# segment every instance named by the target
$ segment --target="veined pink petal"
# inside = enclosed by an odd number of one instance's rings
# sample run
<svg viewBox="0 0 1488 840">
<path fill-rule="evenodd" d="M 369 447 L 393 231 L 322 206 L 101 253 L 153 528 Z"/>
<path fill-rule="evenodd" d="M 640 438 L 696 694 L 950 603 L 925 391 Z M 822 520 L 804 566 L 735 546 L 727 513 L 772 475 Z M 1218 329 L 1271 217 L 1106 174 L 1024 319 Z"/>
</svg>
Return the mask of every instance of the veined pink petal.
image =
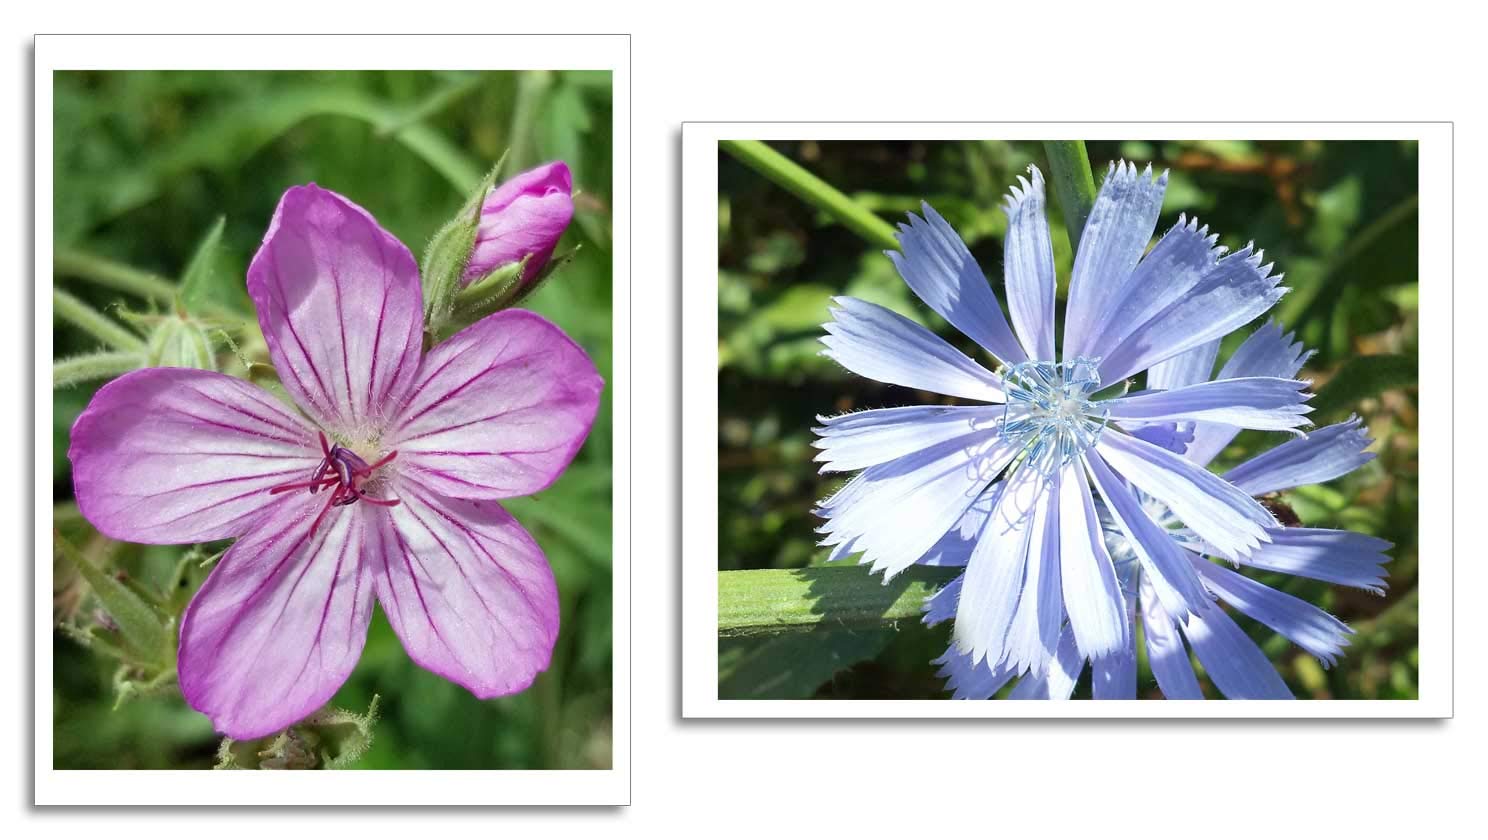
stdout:
<svg viewBox="0 0 1488 840">
<path fill-rule="evenodd" d="M 403 396 L 417 372 L 422 336 L 422 295 L 417 265 L 406 247 L 378 225 L 368 212 L 341 196 L 312 184 L 290 188 L 282 197 L 263 243 L 248 269 L 247 282 L 277 373 L 300 407 L 329 430 L 364 439 L 378 434 L 387 420 L 385 409 Z"/>
<path fill-rule="evenodd" d="M 329 701 L 354 668 L 365 643 L 374 598 L 370 570 L 362 560 L 375 540 L 375 521 L 386 519 L 386 509 L 363 504 L 327 508 L 328 494 L 293 493 L 278 500 L 253 532 L 238 541 L 223 557 L 184 613 L 178 659 L 179 683 L 189 705 L 208 716 L 218 731 L 235 739 L 250 739 L 276 732 L 308 716 Z"/>
<path fill-rule="evenodd" d="M 399 470 L 437 493 L 457 498 L 494 499 L 533 494 L 549 486 L 572 460 L 593 423 L 603 382 L 585 352 L 557 327 L 536 314 L 522 310 L 507 310 L 488 316 L 435 348 L 423 359 L 419 377 L 384 438 L 386 448 L 398 450 Z"/>
<path fill-rule="evenodd" d="M 402 502 L 377 520 L 382 523 L 365 556 L 374 569 L 374 584 L 379 602 L 412 659 L 424 668 L 460 684 L 482 699 L 523 691 L 549 663 L 558 628 L 557 586 L 544 554 L 527 532 L 494 501 L 467 501 L 442 498 L 409 481 L 400 481 L 397 492 Z"/>
<path fill-rule="evenodd" d="M 321 458 L 313 428 L 264 390 L 243 380 L 210 371 L 180 368 L 147 368 L 127 373 L 102 387 L 73 426 L 70 447 L 75 493 L 82 514 L 107 537 L 138 543 L 163 544 L 199 542 L 241 536 L 272 502 L 268 488 L 307 477 Z"/>
</svg>

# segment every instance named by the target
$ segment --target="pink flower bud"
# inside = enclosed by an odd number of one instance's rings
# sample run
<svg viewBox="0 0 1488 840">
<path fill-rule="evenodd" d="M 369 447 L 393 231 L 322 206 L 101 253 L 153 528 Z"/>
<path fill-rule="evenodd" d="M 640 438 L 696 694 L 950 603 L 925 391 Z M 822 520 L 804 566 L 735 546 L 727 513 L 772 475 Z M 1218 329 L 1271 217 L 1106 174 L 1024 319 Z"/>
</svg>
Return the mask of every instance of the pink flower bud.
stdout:
<svg viewBox="0 0 1488 840">
<path fill-rule="evenodd" d="M 572 179 L 569 168 L 561 161 L 553 161 L 519 174 L 493 189 L 484 200 L 475 246 L 460 283 L 465 285 L 496 270 L 531 256 L 522 277 L 524 283 L 536 277 L 550 259 L 558 241 L 573 216 Z"/>
</svg>

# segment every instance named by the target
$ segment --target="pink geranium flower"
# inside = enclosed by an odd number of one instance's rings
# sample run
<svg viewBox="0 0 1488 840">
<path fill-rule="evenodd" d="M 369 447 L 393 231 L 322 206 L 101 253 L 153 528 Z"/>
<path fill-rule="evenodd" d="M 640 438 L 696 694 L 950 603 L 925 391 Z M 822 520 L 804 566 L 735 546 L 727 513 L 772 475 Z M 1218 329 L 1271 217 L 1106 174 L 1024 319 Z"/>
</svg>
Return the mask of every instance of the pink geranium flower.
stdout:
<svg viewBox="0 0 1488 840">
<path fill-rule="evenodd" d="M 375 598 L 415 662 L 485 698 L 522 691 L 548 666 L 559 623 L 556 586 L 543 551 L 497 501 L 542 491 L 566 468 L 589 433 L 603 384 L 587 354 L 557 327 L 530 311 L 508 310 L 489 316 L 423 354 L 422 288 L 410 251 L 356 204 L 312 184 L 285 192 L 246 279 L 276 371 L 300 412 L 248 381 L 208 371 L 158 367 L 131 372 L 102 387 L 72 429 L 71 448 L 77 504 L 99 531 L 115 539 L 156 545 L 237 538 L 184 613 L 178 658 L 179 681 L 186 701 L 234 739 L 261 737 L 299 721 L 327 702 L 349 675 L 363 648 Z"/>
</svg>

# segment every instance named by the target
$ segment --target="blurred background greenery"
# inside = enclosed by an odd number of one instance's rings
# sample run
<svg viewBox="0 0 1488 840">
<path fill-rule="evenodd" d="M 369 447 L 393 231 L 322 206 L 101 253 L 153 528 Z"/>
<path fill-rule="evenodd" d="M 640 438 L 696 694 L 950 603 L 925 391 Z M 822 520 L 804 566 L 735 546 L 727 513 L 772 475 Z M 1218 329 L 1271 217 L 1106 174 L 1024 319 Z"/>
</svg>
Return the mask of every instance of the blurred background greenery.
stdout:
<svg viewBox="0 0 1488 840">
<path fill-rule="evenodd" d="M 1233 250 L 1253 239 L 1293 290 L 1271 314 L 1318 352 L 1300 374 L 1317 384 L 1313 421 L 1321 426 L 1357 413 L 1367 421 L 1379 458 L 1331 484 L 1290 491 L 1283 498 L 1308 526 L 1352 529 L 1394 541 L 1386 597 L 1275 574 L 1258 578 L 1330 611 L 1359 631 L 1331 671 L 1264 628 L 1242 618 L 1299 698 L 1409 698 L 1417 695 L 1417 636 L 1417 152 L 1414 142 L 1099 141 L 1087 143 L 1097 182 L 1119 157 L 1172 170 L 1157 233 L 1174 224 L 1180 212 L 1198 216 Z M 983 354 L 916 299 L 880 250 L 722 151 L 719 161 L 719 570 L 782 569 L 824 565 L 811 509 L 845 479 L 817 474 L 810 430 L 816 415 L 945 399 L 856 377 L 818 353 L 830 296 L 849 295 L 876 302 L 931 328 L 976 359 Z M 1031 162 L 1050 171 L 1039 142 L 800 142 L 773 142 L 770 146 L 884 218 L 896 222 L 928 200 L 960 233 L 995 286 L 1001 286 L 1004 193 Z M 927 630 L 915 620 L 881 628 L 719 639 L 720 698 L 918 698 L 946 696 L 930 662 L 947 648 L 950 624 Z M 1062 214 L 1052 193 L 1050 213 L 1062 311 L 1072 259 Z M 1215 463 L 1222 469 L 1287 438 L 1279 433 L 1245 432 Z M 1159 696 L 1140 645 L 1139 696 Z M 1223 343 L 1222 362 L 1248 333 L 1249 327 Z M 1089 696 L 1088 673 L 1075 696 Z"/>
<path fill-rule="evenodd" d="M 61 72 L 54 74 L 55 285 L 122 325 L 172 315 L 173 305 L 138 291 L 179 279 L 220 216 L 226 218 L 219 239 L 192 268 L 193 284 L 180 312 L 248 326 L 228 331 L 245 354 L 261 344 L 244 289 L 244 274 L 281 193 L 291 185 L 314 181 L 360 203 L 417 255 L 438 227 L 453 215 L 487 169 L 507 150 L 505 176 L 545 160 L 563 159 L 574 173 L 576 215 L 558 251 L 581 245 L 578 257 L 524 305 L 555 321 L 587 350 L 608 382 L 611 378 L 611 81 L 609 72 Z M 359 713 L 379 694 L 381 718 L 358 768 L 610 768 L 611 762 L 612 665 L 611 496 L 611 400 L 607 391 L 592 432 L 574 464 L 549 491 L 507 505 L 543 546 L 558 578 L 562 621 L 552 666 L 522 695 L 485 702 L 412 664 L 379 610 L 359 665 L 332 704 Z M 111 629 L 73 565 L 59 561 L 54 570 L 54 766 L 58 768 L 203 768 L 213 766 L 219 741 L 206 718 L 187 707 L 172 681 L 150 688 L 146 677 L 82 646 L 78 640 L 108 640 Z M 182 563 L 184 547 L 136 547 L 103 539 L 75 514 L 67 457 L 68 429 L 100 383 L 92 380 L 54 390 L 54 492 L 57 528 L 95 562 L 169 612 L 180 608 L 207 573 L 194 562 Z M 97 351 L 99 341 L 60 319 L 54 326 L 56 359 Z M 242 372 L 232 347 L 218 340 L 216 364 L 229 372 Z"/>
</svg>

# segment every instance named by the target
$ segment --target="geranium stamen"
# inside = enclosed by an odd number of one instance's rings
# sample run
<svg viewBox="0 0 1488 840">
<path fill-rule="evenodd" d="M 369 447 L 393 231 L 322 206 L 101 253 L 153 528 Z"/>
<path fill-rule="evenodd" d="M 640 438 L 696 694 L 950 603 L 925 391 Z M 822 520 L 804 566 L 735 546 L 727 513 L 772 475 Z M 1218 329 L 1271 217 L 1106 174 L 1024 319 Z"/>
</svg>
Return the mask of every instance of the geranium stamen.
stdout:
<svg viewBox="0 0 1488 840">
<path fill-rule="evenodd" d="M 363 501 L 379 506 L 390 507 L 399 504 L 399 500 L 378 498 L 367 495 L 362 489 L 362 485 L 372 478 L 376 471 L 394 461 L 399 453 L 395 450 L 370 464 L 352 450 L 337 444 L 332 444 L 322 431 L 319 436 L 323 457 L 307 481 L 292 482 L 269 488 L 270 495 L 307 488 L 312 495 L 327 487 L 334 488 L 329 499 L 311 527 L 312 533 L 332 507 L 344 506 Z"/>
</svg>

